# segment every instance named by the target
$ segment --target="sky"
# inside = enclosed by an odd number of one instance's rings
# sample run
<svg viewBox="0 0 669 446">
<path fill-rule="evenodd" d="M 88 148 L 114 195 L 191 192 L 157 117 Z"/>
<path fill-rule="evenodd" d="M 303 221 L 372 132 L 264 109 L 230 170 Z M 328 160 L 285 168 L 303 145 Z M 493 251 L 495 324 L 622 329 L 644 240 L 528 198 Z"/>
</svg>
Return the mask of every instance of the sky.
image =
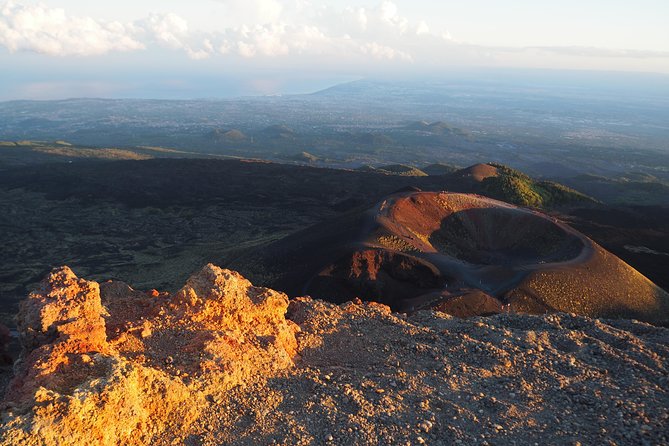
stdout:
<svg viewBox="0 0 669 446">
<path fill-rule="evenodd" d="M 380 0 L 189 0 L 118 0 L 111 2 L 84 0 L 0 1 L 0 99 L 49 99 L 71 97 L 220 97 L 251 94 L 271 94 L 313 91 L 336 83 L 366 77 L 385 76 L 438 75 L 459 70 L 492 68 L 624 71 L 669 74 L 669 2 L 665 0 L 509 0 Z"/>
</svg>

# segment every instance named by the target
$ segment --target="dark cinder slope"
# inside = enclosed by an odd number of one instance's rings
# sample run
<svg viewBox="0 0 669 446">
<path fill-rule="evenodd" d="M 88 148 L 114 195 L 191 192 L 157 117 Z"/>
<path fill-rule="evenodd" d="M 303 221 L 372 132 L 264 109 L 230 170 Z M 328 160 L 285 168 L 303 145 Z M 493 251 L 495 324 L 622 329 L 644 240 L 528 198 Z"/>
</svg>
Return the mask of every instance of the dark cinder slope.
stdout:
<svg viewBox="0 0 669 446">
<path fill-rule="evenodd" d="M 470 174 L 493 167 L 508 177 L 518 179 L 505 201 L 522 196 L 523 185 L 535 186 L 527 177 L 500 167 L 481 165 L 448 175 L 416 177 L 288 165 L 258 161 L 197 159 L 153 159 L 142 161 L 77 161 L 3 168 L 0 178 L 0 240 L 4 255 L 0 264 L 0 322 L 12 326 L 18 300 L 54 265 L 70 264 L 76 272 L 101 280 L 113 278 L 132 282 L 145 289 L 171 289 L 184 280 L 189 272 L 210 261 L 235 267 L 261 285 L 285 284 L 279 288 L 295 290 L 292 294 L 300 294 L 304 285 L 300 278 L 314 276 L 313 265 L 320 267 L 350 252 L 339 240 L 358 240 L 360 228 L 361 211 L 397 191 L 449 191 L 482 193 L 486 177 L 478 181 Z M 667 217 L 655 208 L 621 210 L 588 201 L 572 201 L 567 193 L 567 208 L 559 207 L 580 230 L 667 289 L 666 274 L 669 257 Z M 405 302 L 406 290 L 416 288 L 416 281 L 405 289 L 406 275 L 422 270 L 420 295 L 442 290 L 442 281 L 451 282 L 423 267 L 429 261 L 398 249 L 391 255 L 369 246 L 367 252 L 356 257 L 356 268 L 362 278 L 382 266 L 381 280 L 362 280 L 366 293 L 359 296 L 384 294 Z M 326 229 L 300 232 L 320 222 Z M 450 298 L 459 292 L 450 287 Z M 549 205 L 564 203 L 553 200 Z"/>
</svg>

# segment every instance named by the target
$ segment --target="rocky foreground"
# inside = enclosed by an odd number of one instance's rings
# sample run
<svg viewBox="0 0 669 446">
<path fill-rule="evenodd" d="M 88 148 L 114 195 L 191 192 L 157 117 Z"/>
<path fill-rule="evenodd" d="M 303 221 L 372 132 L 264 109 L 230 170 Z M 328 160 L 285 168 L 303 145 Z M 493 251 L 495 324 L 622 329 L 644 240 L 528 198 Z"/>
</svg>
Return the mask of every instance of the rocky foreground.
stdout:
<svg viewBox="0 0 669 446">
<path fill-rule="evenodd" d="M 352 302 L 336 305 L 305 297 L 290 300 L 282 293 L 254 286 L 237 273 L 208 265 L 175 294 L 136 291 L 121 282 L 96 283 L 77 278 L 67 267 L 54 270 L 22 304 L 18 320 L 23 349 L 1 405 L 0 445 L 222 444 L 393 444 L 669 444 L 669 330 L 638 322 L 599 320 L 564 314 L 537 316 L 505 314 L 484 318 L 458 319 L 439 312 L 421 311 L 409 316 L 394 313 L 381 304 Z"/>
</svg>

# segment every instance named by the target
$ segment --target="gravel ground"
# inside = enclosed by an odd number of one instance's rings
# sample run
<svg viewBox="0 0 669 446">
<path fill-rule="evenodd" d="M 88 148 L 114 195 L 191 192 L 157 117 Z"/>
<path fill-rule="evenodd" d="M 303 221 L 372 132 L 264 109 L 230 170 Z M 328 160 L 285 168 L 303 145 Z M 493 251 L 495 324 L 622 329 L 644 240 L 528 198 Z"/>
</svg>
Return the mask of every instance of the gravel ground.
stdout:
<svg viewBox="0 0 669 446">
<path fill-rule="evenodd" d="M 411 316 L 393 314 L 380 305 L 348 303 L 338 306 L 305 298 L 292 302 L 288 315 L 302 326 L 298 339 L 302 357 L 287 375 L 233 390 L 225 400 L 215 400 L 184 442 L 189 445 L 249 444 L 321 445 L 447 445 L 454 444 L 537 445 L 550 444 L 589 445 L 652 445 L 669 444 L 666 427 L 669 422 L 669 330 L 633 321 L 603 321 L 563 314 L 540 316 L 503 315 L 462 320 L 441 313 L 421 312 Z"/>
<path fill-rule="evenodd" d="M 337 305 L 306 297 L 289 300 L 284 294 L 255 286 L 234 272 L 207 265 L 176 294 L 136 291 L 121 282 L 98 284 L 77 278 L 69 268 L 55 269 L 22 308 L 23 334 L 28 346 L 34 340 L 47 343 L 26 353 L 0 409 L 0 442 L 4 445 L 116 444 L 209 446 L 216 445 L 553 445 L 669 445 L 669 329 L 629 320 L 602 320 L 560 313 L 538 316 L 511 314 L 460 319 L 435 311 L 420 311 L 408 316 L 376 303 L 349 302 Z M 106 328 L 106 336 L 91 337 L 93 327 Z M 0 371 L 0 388 L 9 375 L 6 367 Z M 49 324 L 60 323 L 55 340 Z"/>
</svg>

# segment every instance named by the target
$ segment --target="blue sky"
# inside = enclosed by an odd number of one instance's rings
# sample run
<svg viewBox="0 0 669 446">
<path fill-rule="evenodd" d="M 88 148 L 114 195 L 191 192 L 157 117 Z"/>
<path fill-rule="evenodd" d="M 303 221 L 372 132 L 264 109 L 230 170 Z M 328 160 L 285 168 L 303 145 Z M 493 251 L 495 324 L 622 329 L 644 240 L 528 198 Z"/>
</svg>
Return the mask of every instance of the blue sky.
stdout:
<svg viewBox="0 0 669 446">
<path fill-rule="evenodd" d="M 212 85 L 211 96 L 279 93 L 301 86 L 304 91 L 348 79 L 387 74 L 431 74 L 475 67 L 631 71 L 669 74 L 669 2 L 657 0 L 506 1 L 480 0 L 457 1 L 397 0 L 390 1 L 240 0 L 155 0 L 106 2 L 74 0 L 0 0 L 0 99 L 88 96 L 120 97 L 172 91 L 175 97 L 204 94 L 203 85 Z"/>
</svg>

